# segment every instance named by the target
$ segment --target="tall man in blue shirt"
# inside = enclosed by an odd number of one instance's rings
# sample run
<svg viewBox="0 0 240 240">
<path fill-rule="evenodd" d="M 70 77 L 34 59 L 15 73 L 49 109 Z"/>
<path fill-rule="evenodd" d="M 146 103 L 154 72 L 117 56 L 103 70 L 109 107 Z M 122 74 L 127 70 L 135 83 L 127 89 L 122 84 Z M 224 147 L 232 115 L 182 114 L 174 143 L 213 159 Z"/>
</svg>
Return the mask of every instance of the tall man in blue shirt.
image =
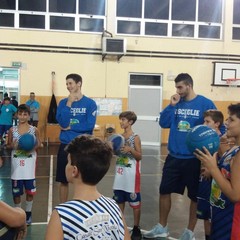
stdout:
<svg viewBox="0 0 240 240">
<path fill-rule="evenodd" d="M 194 233 L 193 233 L 197 220 L 196 216 L 198 183 L 200 171 L 200 163 L 192 153 L 190 153 L 186 145 L 185 141 L 188 130 L 199 124 L 203 124 L 204 120 L 204 112 L 210 109 L 216 109 L 216 108 L 213 102 L 203 96 L 196 94 L 193 89 L 193 81 L 190 75 L 186 73 L 180 73 L 175 80 L 176 94 L 173 95 L 170 100 L 170 104 L 160 113 L 160 118 L 159 123 L 162 128 L 170 128 L 168 143 L 168 149 L 169 153 L 164 164 L 162 178 L 159 190 L 160 195 L 159 200 L 159 223 L 151 230 L 144 235 L 145 238 L 167 237 L 169 234 L 167 223 L 169 213 L 171 209 L 171 193 L 183 194 L 186 187 L 188 191 L 188 196 L 190 199 L 190 210 L 188 226 L 184 231 L 179 240 L 195 240 Z"/>
<path fill-rule="evenodd" d="M 96 122 L 97 106 L 94 100 L 91 99 L 82 94 L 81 90 L 82 84 L 82 77 L 77 74 L 69 74 L 66 78 L 66 85 L 69 92 L 69 96 L 61 100 L 58 106 L 57 111 L 56 117 L 61 129 L 60 136 L 60 141 L 61 143 L 58 151 L 57 160 L 57 166 L 56 181 L 60 183 L 59 191 L 60 203 L 68 201 L 68 182 L 66 178 L 65 172 L 65 168 L 67 164 L 67 154 L 64 150 L 67 145 L 76 137 L 83 134 L 92 134 Z"/>
</svg>

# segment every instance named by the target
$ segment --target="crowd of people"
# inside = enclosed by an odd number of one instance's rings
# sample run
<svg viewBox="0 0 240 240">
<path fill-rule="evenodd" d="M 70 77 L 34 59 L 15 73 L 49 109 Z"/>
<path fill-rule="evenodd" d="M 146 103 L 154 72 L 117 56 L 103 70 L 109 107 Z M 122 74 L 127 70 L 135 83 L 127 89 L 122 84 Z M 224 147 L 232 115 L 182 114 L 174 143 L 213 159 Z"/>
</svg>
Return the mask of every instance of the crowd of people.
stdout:
<svg viewBox="0 0 240 240">
<path fill-rule="evenodd" d="M 162 172 L 162 177 L 159 188 L 159 222 L 150 230 L 142 234 L 140 226 L 141 212 L 141 165 L 142 153 L 140 136 L 132 131 L 132 125 L 138 120 L 136 114 L 131 111 L 124 111 L 119 116 L 120 126 L 123 131 L 124 144 L 116 157 L 116 165 L 112 198 L 104 196 L 98 191 L 96 185 L 104 176 L 108 170 L 113 156 L 113 150 L 110 143 L 92 136 L 97 116 L 97 106 L 94 100 L 82 94 L 82 77 L 77 74 L 69 74 L 66 78 L 66 85 L 70 95 L 59 102 L 56 117 L 60 127 L 60 143 L 57 156 L 56 180 L 59 184 L 59 196 L 60 204 L 54 207 L 46 232 L 45 239 L 131 239 L 136 240 L 144 238 L 149 239 L 169 236 L 168 219 L 172 201 L 171 194 L 175 193 L 183 195 L 185 190 L 190 201 L 188 222 L 179 239 L 184 240 L 195 240 L 194 231 L 198 219 L 204 220 L 205 240 L 240 240 L 240 176 L 238 172 L 240 168 L 240 104 L 231 104 L 228 108 L 228 117 L 225 123 L 223 114 L 217 110 L 213 101 L 201 95 L 195 93 L 193 79 L 188 73 L 181 73 L 175 79 L 176 93 L 171 97 L 169 105 L 160 113 L 159 124 L 161 128 L 169 128 L 168 153 Z M 11 158 L 12 162 L 11 168 L 12 190 L 16 209 L 2 203 L 3 208 L 9 208 L 12 213 L 21 212 L 21 197 L 26 189 L 26 209 L 24 218 L 19 219 L 19 224 L 10 225 L 9 220 L 0 214 L 0 221 L 16 229 L 20 240 L 26 232 L 26 223 L 31 224 L 31 211 L 33 203 L 33 197 L 36 192 L 34 171 L 36 162 L 37 149 L 42 145 L 37 127 L 40 105 L 35 99 L 35 94 L 31 92 L 29 101 L 15 108 L 7 97 L 1 107 L 0 122 L 0 135 L 8 129 L 8 139 L 7 146 L 12 152 Z M 218 134 L 220 139 L 219 151 L 211 155 L 206 148 L 200 149 L 190 152 L 184 140 L 190 129 L 201 124 L 206 125 L 214 129 Z M 19 153 L 18 144 L 20 136 L 27 132 L 36 136 L 37 142 L 31 153 L 31 163 L 25 164 L 25 158 L 29 158 L 29 152 L 23 156 Z M 133 210 L 133 227 L 130 235 L 124 217 L 124 211 L 126 201 Z M 1 115 L 11 103 L 11 116 L 16 115 L 19 123 L 15 126 L 10 121 L 1 123 Z M 68 200 L 68 193 L 69 183 L 73 185 L 73 195 L 72 200 Z"/>
</svg>

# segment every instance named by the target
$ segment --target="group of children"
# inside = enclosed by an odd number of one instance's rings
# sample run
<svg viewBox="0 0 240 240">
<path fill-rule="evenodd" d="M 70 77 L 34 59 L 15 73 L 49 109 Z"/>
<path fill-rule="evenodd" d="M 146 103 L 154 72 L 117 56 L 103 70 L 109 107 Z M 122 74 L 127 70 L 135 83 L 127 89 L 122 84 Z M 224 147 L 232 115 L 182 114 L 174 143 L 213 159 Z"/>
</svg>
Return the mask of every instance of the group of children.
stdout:
<svg viewBox="0 0 240 240">
<path fill-rule="evenodd" d="M 140 137 L 131 129 L 137 118 L 136 114 L 131 111 L 126 111 L 119 114 L 120 125 L 123 130 L 123 135 L 125 143 L 116 159 L 115 179 L 113 185 L 115 203 L 112 199 L 104 197 L 97 191 L 96 185 L 104 176 L 109 168 L 112 157 L 112 150 L 108 143 L 87 135 L 77 137 L 67 146 L 66 151 L 68 155 L 68 163 L 66 170 L 68 181 L 74 185 L 74 200 L 59 205 L 53 211 L 46 235 L 46 239 L 62 239 L 67 236 L 76 236 L 81 232 L 85 232 L 84 235 L 89 236 L 97 235 L 106 239 L 113 239 L 112 235 L 117 239 L 130 239 L 123 215 L 126 201 L 133 208 L 134 226 L 132 230 L 131 239 L 141 239 L 140 220 L 141 209 L 140 174 L 142 154 Z M 224 239 L 230 239 L 240 240 L 238 228 L 240 211 L 240 182 L 239 178 L 240 160 L 239 150 L 240 140 L 240 104 L 233 104 L 228 107 L 229 115 L 226 125 L 226 132 L 223 136 L 220 130 L 224 120 L 223 114 L 217 110 L 209 110 L 204 113 L 204 124 L 216 130 L 221 139 L 219 151 L 212 156 L 205 148 L 204 151 L 196 150 L 195 155 L 202 163 L 199 186 L 197 217 L 204 220 L 206 239 Z M 11 158 L 11 168 L 12 190 L 15 206 L 21 207 L 21 196 L 25 187 L 26 195 L 26 207 L 27 223 L 31 225 L 31 212 L 33 201 L 33 197 L 36 192 L 35 175 L 35 170 L 37 157 L 36 150 L 41 144 L 38 129 L 28 124 L 30 110 L 24 103 L 18 107 L 17 114 L 19 125 L 10 128 L 7 148 L 12 149 Z M 18 149 L 18 142 L 21 135 L 28 132 L 36 136 L 37 143 L 34 149 L 29 153 Z M 76 224 L 72 218 L 76 212 L 82 216 L 82 220 Z M 224 222 L 221 228 L 217 224 Z M 98 217 L 93 215 L 100 211 Z M 78 208 L 84 209 L 80 213 Z"/>
</svg>

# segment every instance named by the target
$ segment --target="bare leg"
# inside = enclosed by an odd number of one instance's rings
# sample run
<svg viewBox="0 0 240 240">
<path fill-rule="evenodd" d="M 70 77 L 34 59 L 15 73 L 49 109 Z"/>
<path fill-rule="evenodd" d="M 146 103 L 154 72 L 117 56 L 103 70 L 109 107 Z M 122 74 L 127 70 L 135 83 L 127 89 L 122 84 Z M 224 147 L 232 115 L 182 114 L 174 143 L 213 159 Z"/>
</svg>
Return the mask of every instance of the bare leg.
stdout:
<svg viewBox="0 0 240 240">
<path fill-rule="evenodd" d="M 204 224 L 205 234 L 206 235 L 210 236 L 211 230 L 211 222 L 208 220 L 204 220 Z"/>
<path fill-rule="evenodd" d="M 171 195 L 169 194 L 160 194 L 159 199 L 159 213 L 160 219 L 159 217 L 159 222 L 164 228 L 167 224 L 168 217 L 171 207 Z"/>
<path fill-rule="evenodd" d="M 191 200 L 190 205 L 189 218 L 188 229 L 192 231 L 194 231 L 195 225 L 196 227 L 197 219 L 197 214 L 196 216 L 197 208 L 197 202 L 195 202 Z"/>
<path fill-rule="evenodd" d="M 119 203 L 118 205 L 120 209 L 122 212 L 123 213 L 124 213 L 125 205 L 125 203 Z"/>
<path fill-rule="evenodd" d="M 133 208 L 134 220 L 134 226 L 139 226 L 140 222 L 141 209 L 140 208 L 136 209 Z"/>
<path fill-rule="evenodd" d="M 21 202 L 21 197 L 19 196 L 15 197 L 13 197 L 14 203 L 15 204 L 20 204 Z"/>
<path fill-rule="evenodd" d="M 60 183 L 59 188 L 59 195 L 60 203 L 66 202 L 68 199 L 68 183 Z"/>
<path fill-rule="evenodd" d="M 27 194 L 26 197 L 26 201 L 33 201 L 33 195 L 31 195 Z"/>
</svg>

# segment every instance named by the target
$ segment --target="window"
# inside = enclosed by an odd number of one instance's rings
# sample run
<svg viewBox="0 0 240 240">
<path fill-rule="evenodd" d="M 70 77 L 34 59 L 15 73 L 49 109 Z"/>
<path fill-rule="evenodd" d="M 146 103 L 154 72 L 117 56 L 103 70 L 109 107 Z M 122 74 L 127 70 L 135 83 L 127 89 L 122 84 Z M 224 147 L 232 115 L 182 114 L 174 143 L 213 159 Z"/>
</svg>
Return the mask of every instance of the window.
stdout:
<svg viewBox="0 0 240 240">
<path fill-rule="evenodd" d="M 81 32 L 87 32 L 102 33 L 106 25 L 106 0 L 35 0 L 0 0 L 0 27 L 21 28 L 41 29 L 50 30 L 70 31 Z"/>
<path fill-rule="evenodd" d="M 223 10 L 223 0 L 145 0 L 116 0 L 117 2 L 116 16 L 117 26 L 117 34 L 152 36 L 181 37 L 188 38 L 193 38 L 222 39 L 222 32 L 223 24 L 222 20 Z"/>
<path fill-rule="evenodd" d="M 240 7 L 240 0 L 234 0 L 233 11 L 233 24 L 232 39 L 235 40 L 240 40 L 240 13 L 239 15 Z"/>
</svg>

